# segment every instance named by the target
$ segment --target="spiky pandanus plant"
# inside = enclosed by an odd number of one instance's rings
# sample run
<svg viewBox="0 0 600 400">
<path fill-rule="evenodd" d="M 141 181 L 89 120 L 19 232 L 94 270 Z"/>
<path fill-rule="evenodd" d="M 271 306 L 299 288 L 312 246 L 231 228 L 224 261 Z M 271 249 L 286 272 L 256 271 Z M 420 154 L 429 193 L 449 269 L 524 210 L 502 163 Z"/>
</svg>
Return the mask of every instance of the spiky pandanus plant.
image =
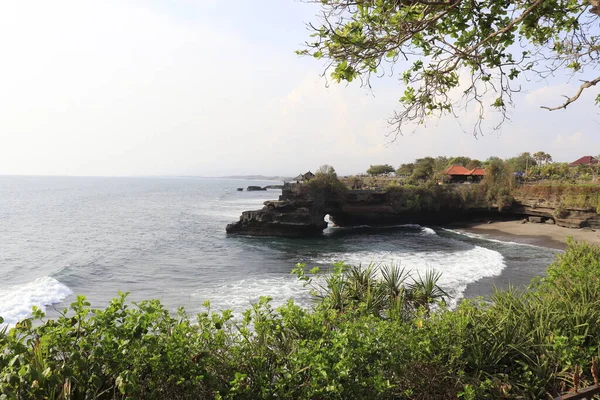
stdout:
<svg viewBox="0 0 600 400">
<path fill-rule="evenodd" d="M 408 271 L 396 264 L 392 264 L 390 265 L 383 265 L 380 270 L 383 280 L 379 282 L 387 296 L 387 317 L 391 319 L 398 319 L 402 320 L 407 319 L 408 315 L 407 311 L 407 291 L 405 286 L 405 282 L 409 275 Z"/>
<path fill-rule="evenodd" d="M 442 276 L 441 272 L 433 270 L 427 270 L 423 276 L 417 271 L 417 278 L 413 278 L 413 282 L 407 286 L 408 294 L 408 300 L 415 309 L 421 307 L 423 307 L 428 314 L 431 309 L 431 305 L 436 303 L 443 302 L 450 297 L 447 292 L 442 289 L 438 284 L 439 280 Z"/>
<path fill-rule="evenodd" d="M 427 271 L 423 276 L 417 272 L 417 278 L 412 278 L 410 272 L 398 265 L 370 264 L 365 267 L 361 265 L 349 266 L 342 263 L 337 263 L 332 270 L 320 280 L 314 281 L 301 273 L 299 276 L 313 286 L 313 294 L 319 306 L 333 309 L 344 312 L 350 309 L 388 319 L 409 320 L 414 316 L 414 312 L 420 308 L 424 308 L 426 314 L 430 313 L 432 305 L 445 302 L 450 296 L 437 284 L 442 274 L 432 270 Z M 409 277 L 413 281 L 408 283 Z"/>
</svg>

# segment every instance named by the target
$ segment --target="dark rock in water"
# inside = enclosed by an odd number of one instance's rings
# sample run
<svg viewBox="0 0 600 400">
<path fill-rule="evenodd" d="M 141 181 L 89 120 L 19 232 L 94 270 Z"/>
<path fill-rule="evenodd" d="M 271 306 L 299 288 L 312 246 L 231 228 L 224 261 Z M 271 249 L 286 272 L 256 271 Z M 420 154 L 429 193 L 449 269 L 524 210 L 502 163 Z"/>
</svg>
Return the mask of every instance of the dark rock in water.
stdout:
<svg viewBox="0 0 600 400">
<path fill-rule="evenodd" d="M 322 214 L 314 211 L 313 205 L 310 201 L 303 203 L 284 201 L 266 201 L 263 209 L 255 211 L 244 211 L 238 222 L 227 225 L 226 229 L 227 233 L 255 236 L 275 236 L 294 237 L 313 236 L 322 232 L 327 226 Z"/>
<path fill-rule="evenodd" d="M 249 191 L 265 191 L 268 189 L 257 186 L 248 186 L 246 190 Z"/>
<path fill-rule="evenodd" d="M 243 188 L 237 188 L 237 191 L 243 191 Z"/>
</svg>

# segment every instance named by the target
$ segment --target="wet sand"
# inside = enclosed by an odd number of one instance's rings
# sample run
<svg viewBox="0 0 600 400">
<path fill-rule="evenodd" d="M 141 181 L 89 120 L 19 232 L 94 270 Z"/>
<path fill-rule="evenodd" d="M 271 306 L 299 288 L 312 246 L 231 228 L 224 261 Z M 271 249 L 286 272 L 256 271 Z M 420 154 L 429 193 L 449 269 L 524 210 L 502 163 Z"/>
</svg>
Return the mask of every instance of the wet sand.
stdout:
<svg viewBox="0 0 600 400">
<path fill-rule="evenodd" d="M 456 227 L 464 231 L 474 233 L 498 240 L 513 241 L 562 250 L 566 249 L 566 245 L 567 237 L 571 237 L 577 241 L 586 242 L 591 244 L 600 245 L 600 231 L 595 231 L 589 228 L 571 229 L 543 223 L 523 223 L 519 220 L 517 221 L 492 221 L 491 223 L 483 222 L 471 223 Z"/>
</svg>

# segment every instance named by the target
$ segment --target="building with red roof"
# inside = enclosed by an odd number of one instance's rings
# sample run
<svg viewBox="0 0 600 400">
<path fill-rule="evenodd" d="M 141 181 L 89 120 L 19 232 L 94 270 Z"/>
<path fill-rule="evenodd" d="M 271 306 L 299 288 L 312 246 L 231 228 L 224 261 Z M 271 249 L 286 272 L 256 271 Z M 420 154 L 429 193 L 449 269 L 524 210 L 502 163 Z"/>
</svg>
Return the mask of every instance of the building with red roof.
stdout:
<svg viewBox="0 0 600 400">
<path fill-rule="evenodd" d="M 466 175 L 467 177 L 470 173 L 470 170 L 469 170 L 461 165 L 452 165 L 442 172 L 447 175 L 451 175 L 462 176 Z"/>
<path fill-rule="evenodd" d="M 586 165 L 584 166 L 594 165 L 599 163 L 598 159 L 592 156 L 584 156 L 573 162 L 568 165 L 570 167 L 576 167 L 580 165 Z"/>
<path fill-rule="evenodd" d="M 442 172 L 446 176 L 446 180 L 452 183 L 458 183 L 470 181 L 475 182 L 481 181 L 485 175 L 485 169 L 481 168 L 477 168 L 470 170 L 460 165 L 452 165 Z"/>
</svg>

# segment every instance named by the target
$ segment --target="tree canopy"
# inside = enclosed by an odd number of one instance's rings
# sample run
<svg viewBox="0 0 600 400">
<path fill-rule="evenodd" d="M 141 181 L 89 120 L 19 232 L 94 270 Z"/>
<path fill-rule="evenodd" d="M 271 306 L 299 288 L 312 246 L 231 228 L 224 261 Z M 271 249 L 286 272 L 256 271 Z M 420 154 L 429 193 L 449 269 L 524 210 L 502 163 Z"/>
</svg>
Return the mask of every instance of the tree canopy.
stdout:
<svg viewBox="0 0 600 400">
<path fill-rule="evenodd" d="M 415 166 L 412 177 L 418 180 L 428 180 L 434 177 L 435 171 L 435 159 L 431 157 L 424 157 L 426 158 L 415 159 Z"/>
<path fill-rule="evenodd" d="M 384 164 L 382 165 L 372 165 L 367 169 L 366 173 L 373 176 L 378 175 L 386 175 L 395 172 L 395 168 L 392 166 L 388 164 Z"/>
<path fill-rule="evenodd" d="M 531 167 L 538 165 L 536 159 L 528 152 L 524 152 L 518 156 L 507 159 L 506 161 L 513 171 L 514 172 L 522 172 L 527 173 Z"/>
<path fill-rule="evenodd" d="M 370 87 L 371 77 L 394 73 L 394 68 L 401 68 L 400 77 L 404 86 L 400 107 L 390 119 L 399 134 L 407 123 L 424 124 L 430 118 L 454 113 L 461 107 L 474 103 L 480 116 L 474 127 L 474 135 L 482 133 L 483 114 L 489 109 L 499 110 L 502 118 L 493 127 L 498 128 L 507 118 L 507 108 L 513 104 L 513 93 L 520 91 L 523 80 L 568 74 L 567 79 L 574 75 L 581 81 L 579 89 L 552 104 L 541 104 L 542 108 L 553 110 L 565 108 L 577 100 L 585 90 L 600 83 L 600 76 L 594 78 L 600 59 L 600 0 L 329 0 L 304 0 L 321 4 L 319 24 L 308 24 L 313 34 L 300 53 L 327 60 L 326 70 L 335 82 L 360 80 L 363 85 Z M 595 103 L 600 103 L 600 94 Z"/>
<path fill-rule="evenodd" d="M 406 164 L 401 164 L 397 170 L 396 171 L 396 175 L 399 176 L 411 176 L 415 168 L 415 164 L 413 163 L 404 163 Z"/>
<path fill-rule="evenodd" d="M 542 151 L 539 151 L 535 153 L 531 156 L 536 160 L 536 162 L 543 165 L 544 164 L 552 162 L 552 156 Z"/>
</svg>

